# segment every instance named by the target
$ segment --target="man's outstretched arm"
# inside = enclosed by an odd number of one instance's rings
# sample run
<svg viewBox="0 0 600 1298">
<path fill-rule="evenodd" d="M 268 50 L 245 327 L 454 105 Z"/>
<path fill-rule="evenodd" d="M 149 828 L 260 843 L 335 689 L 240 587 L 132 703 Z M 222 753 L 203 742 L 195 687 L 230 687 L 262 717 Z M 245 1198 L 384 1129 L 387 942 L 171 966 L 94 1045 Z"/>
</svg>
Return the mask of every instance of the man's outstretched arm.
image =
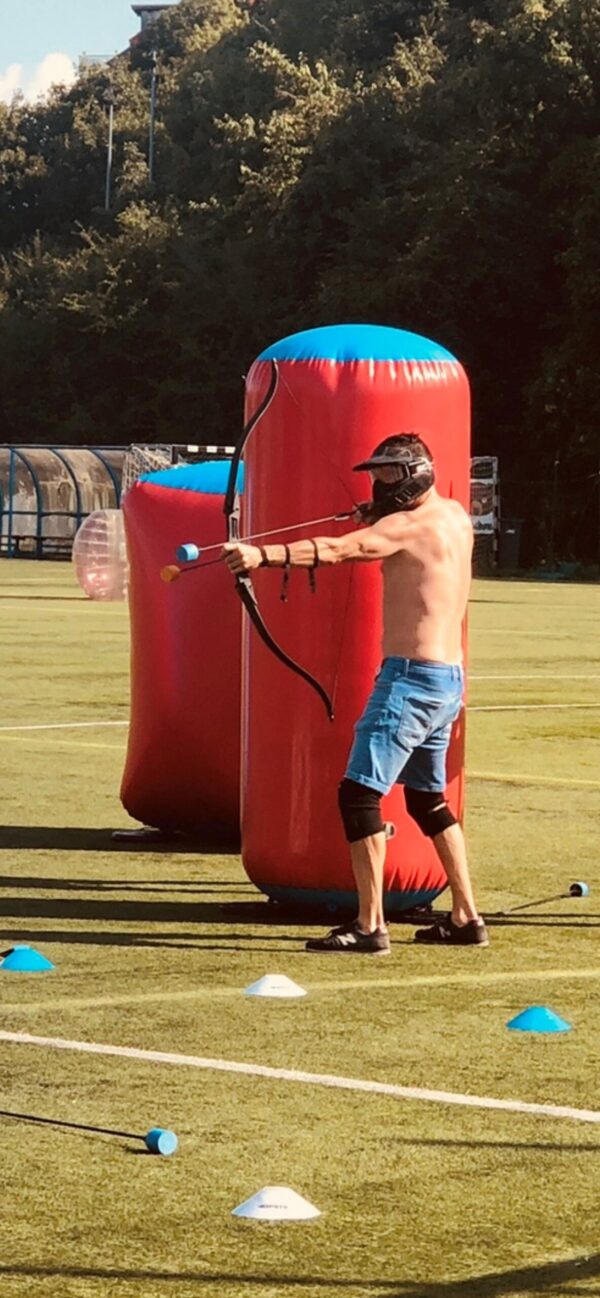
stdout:
<svg viewBox="0 0 600 1298">
<path fill-rule="evenodd" d="M 340 537 L 317 537 L 300 540 L 287 545 L 275 544 L 260 547 L 240 542 L 227 543 L 223 548 L 222 555 L 232 573 L 241 573 L 250 571 L 261 566 L 311 568 L 322 565 L 333 565 L 351 561 L 365 562 L 382 560 L 402 549 L 406 522 L 399 514 L 382 519 L 372 525 L 346 534 Z"/>
</svg>

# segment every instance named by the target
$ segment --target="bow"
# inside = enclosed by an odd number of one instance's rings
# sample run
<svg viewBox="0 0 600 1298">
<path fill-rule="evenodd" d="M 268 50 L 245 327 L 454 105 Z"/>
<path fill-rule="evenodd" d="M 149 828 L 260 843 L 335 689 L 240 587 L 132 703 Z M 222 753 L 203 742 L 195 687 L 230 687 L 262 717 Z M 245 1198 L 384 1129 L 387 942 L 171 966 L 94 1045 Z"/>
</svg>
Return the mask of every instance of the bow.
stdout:
<svg viewBox="0 0 600 1298">
<path fill-rule="evenodd" d="M 251 577 L 248 573 L 235 575 L 236 589 L 252 623 L 265 644 L 280 661 L 309 684 L 320 697 L 325 707 L 329 721 L 334 719 L 333 701 L 327 691 L 314 676 L 294 660 L 277 642 L 267 628 L 261 613 Z M 271 360 L 271 375 L 268 390 L 254 413 L 244 426 L 232 458 L 224 505 L 224 511 L 227 521 L 227 537 L 229 542 L 240 541 L 240 529 L 239 525 L 240 507 L 237 485 L 238 470 L 243 452 L 250 435 L 268 409 L 276 394 L 279 382 L 279 371 L 275 361 Z"/>
</svg>

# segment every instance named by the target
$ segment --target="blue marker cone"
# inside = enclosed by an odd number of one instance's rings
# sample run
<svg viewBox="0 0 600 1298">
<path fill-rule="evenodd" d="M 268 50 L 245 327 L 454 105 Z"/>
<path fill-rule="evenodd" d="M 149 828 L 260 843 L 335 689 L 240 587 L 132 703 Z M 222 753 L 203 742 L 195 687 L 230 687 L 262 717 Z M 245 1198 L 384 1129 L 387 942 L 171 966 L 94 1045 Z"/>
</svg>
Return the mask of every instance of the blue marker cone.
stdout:
<svg viewBox="0 0 600 1298">
<path fill-rule="evenodd" d="M 505 1025 L 512 1030 L 535 1033 L 551 1033 L 566 1032 L 571 1030 L 571 1025 L 552 1011 L 550 1008 L 542 1006 L 530 1006 Z"/>
<path fill-rule="evenodd" d="M 590 889 L 588 884 L 582 881 L 578 881 L 571 884 L 569 890 L 570 896 L 579 897 L 588 896 L 590 892 Z"/>
<path fill-rule="evenodd" d="M 0 964 L 0 970 L 10 972 L 39 973 L 54 969 L 54 964 L 39 952 L 25 944 L 9 950 Z"/>
<path fill-rule="evenodd" d="M 150 1130 L 144 1138 L 147 1149 L 152 1153 L 167 1156 L 172 1154 L 178 1149 L 178 1139 L 175 1133 L 167 1129 L 155 1128 Z"/>
<path fill-rule="evenodd" d="M 198 559 L 200 555 L 200 549 L 195 543 L 184 543 L 177 548 L 176 557 L 179 562 L 182 563 L 192 562 Z"/>
</svg>

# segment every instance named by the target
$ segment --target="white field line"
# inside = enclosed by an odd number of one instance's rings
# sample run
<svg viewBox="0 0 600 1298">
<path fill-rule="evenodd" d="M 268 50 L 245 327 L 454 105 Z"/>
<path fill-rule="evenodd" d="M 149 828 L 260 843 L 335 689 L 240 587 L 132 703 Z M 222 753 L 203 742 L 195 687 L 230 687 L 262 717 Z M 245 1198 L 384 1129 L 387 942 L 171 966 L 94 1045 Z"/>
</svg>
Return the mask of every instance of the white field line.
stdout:
<svg viewBox="0 0 600 1298">
<path fill-rule="evenodd" d="M 548 639 L 549 631 L 531 631 L 531 628 L 523 627 L 475 627 L 473 622 L 471 622 L 471 636 L 544 636 L 546 641 Z M 573 640 L 577 636 L 577 632 L 571 631 L 552 631 L 552 640 Z"/>
<path fill-rule="evenodd" d="M 121 745 L 110 745 L 98 742 L 87 742 L 80 740 L 50 737 L 48 743 L 33 736 L 20 735 L 8 736 L 0 737 L 12 742 L 33 746 L 35 751 L 39 752 L 56 753 L 71 748 L 77 750 L 94 750 L 107 751 L 115 753 L 123 753 Z"/>
<path fill-rule="evenodd" d="M 11 733 L 35 731 L 113 727 L 125 727 L 129 725 L 129 720 L 111 720 L 109 721 L 94 721 L 58 723 L 45 723 L 4 725 L 0 726 L 0 733 Z M 468 713 L 479 712 L 529 710 L 576 709 L 595 709 L 600 708 L 600 702 L 596 703 L 585 702 L 577 703 L 570 703 L 531 704 L 475 705 L 469 705 L 467 709 Z M 471 677 L 470 680 L 499 679 L 539 679 L 535 677 Z M 566 677 L 564 679 L 600 679 L 600 677 L 582 677 L 578 678 Z M 562 679 L 547 677 L 548 680 Z"/>
<path fill-rule="evenodd" d="M 547 681 L 551 682 L 558 681 L 583 680 L 600 680 L 600 673 L 576 675 L 571 674 L 561 675 L 543 675 L 539 673 L 529 675 L 519 674 L 478 675 L 480 674 L 469 675 L 469 681 L 493 681 L 526 680 Z"/>
<path fill-rule="evenodd" d="M 483 772 L 466 770 L 466 779 L 485 782 L 499 782 L 537 786 L 546 785 L 550 787 L 567 787 L 600 789 L 600 781 L 565 777 L 559 777 L 525 774 L 521 773 Z"/>
<path fill-rule="evenodd" d="M 467 707 L 467 714 L 478 712 L 521 711 L 522 710 L 532 711 L 539 710 L 554 710 L 558 709 L 569 710 L 585 709 L 587 710 L 600 708 L 600 702 L 596 703 L 560 703 L 538 704 L 515 704 L 493 705 L 473 705 Z"/>
<path fill-rule="evenodd" d="M 582 1122 L 600 1124 L 600 1111 L 581 1109 L 567 1106 L 498 1099 L 473 1095 L 350 1078 L 336 1075 L 314 1073 L 233 1061 L 88 1042 L 0 1031 L 0 1041 L 136 1060 L 141 1062 L 156 1063 L 237 1074 L 345 1090 L 364 1092 L 403 1099 L 528 1114 L 550 1118 L 569 1119 Z"/>
<path fill-rule="evenodd" d="M 8 725 L 0 726 L 0 732 L 14 732 L 87 728 L 118 727 L 129 726 L 129 720 L 112 720 L 110 721 L 94 721 L 78 722 L 56 723 L 32 724 Z"/>
<path fill-rule="evenodd" d="M 0 599 L 0 606 L 4 609 L 9 609 L 18 611 L 23 614 L 29 613 L 35 616 L 37 610 L 34 608 L 23 607 L 23 603 L 12 601 L 5 599 Z M 58 602 L 62 597 L 40 596 L 39 598 L 40 602 Z M 79 600 L 76 596 L 72 602 L 84 602 Z"/>
</svg>

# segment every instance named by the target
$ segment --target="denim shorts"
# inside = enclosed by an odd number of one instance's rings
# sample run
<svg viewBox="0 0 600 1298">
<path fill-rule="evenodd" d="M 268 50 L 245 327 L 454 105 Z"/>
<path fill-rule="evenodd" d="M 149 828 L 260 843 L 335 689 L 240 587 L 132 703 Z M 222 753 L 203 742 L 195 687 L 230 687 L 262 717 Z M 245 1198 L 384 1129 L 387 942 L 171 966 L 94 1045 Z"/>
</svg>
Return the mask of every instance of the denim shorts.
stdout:
<svg viewBox="0 0 600 1298">
<path fill-rule="evenodd" d="M 464 684 L 462 667 L 389 656 L 383 662 L 365 709 L 355 727 L 355 735 L 345 777 L 385 795 L 396 782 L 421 791 L 442 792 L 446 786 L 446 758 L 452 726 L 461 709 Z"/>
</svg>

